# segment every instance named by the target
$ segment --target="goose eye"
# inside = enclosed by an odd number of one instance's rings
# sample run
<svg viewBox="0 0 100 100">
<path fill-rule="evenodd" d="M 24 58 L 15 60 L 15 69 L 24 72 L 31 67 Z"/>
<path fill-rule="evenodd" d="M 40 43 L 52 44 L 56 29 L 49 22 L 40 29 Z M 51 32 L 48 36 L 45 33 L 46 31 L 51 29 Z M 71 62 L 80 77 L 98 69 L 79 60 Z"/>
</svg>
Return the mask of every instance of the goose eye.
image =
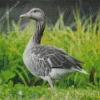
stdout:
<svg viewBox="0 0 100 100">
<path fill-rule="evenodd" d="M 38 11 L 34 10 L 35 13 Z"/>
</svg>

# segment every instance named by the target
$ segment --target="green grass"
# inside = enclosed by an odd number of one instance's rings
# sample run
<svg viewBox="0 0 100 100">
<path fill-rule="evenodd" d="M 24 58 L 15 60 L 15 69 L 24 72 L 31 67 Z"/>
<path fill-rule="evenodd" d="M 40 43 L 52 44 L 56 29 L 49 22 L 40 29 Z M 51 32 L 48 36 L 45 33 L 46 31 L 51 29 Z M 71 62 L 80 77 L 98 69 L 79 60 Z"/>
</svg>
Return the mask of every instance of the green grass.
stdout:
<svg viewBox="0 0 100 100">
<path fill-rule="evenodd" d="M 14 87 L 6 85 L 5 83 L 4 85 L 0 86 L 0 100 L 100 100 L 100 93 L 99 89 L 95 88 L 95 89 L 88 88 L 82 89 L 84 88 L 74 88 L 73 86 L 69 88 L 56 88 L 55 86 L 56 92 L 54 93 L 53 94 L 50 90 L 50 88 L 42 86 L 38 86 L 34 87 L 35 86 L 29 87 L 19 84 L 16 84 Z"/>
<path fill-rule="evenodd" d="M 91 16 L 87 18 L 87 17 L 83 16 L 82 20 L 78 12 L 76 12 L 75 14 L 74 12 L 75 22 L 73 23 L 69 26 L 65 26 L 63 20 L 63 14 L 60 15 L 60 17 L 52 29 L 47 24 L 42 40 L 42 44 L 51 45 L 64 49 L 68 54 L 82 61 L 83 62 L 83 68 L 88 72 L 88 76 L 81 73 L 75 73 L 71 74 L 63 80 L 60 80 L 56 81 L 55 85 L 56 93 L 54 94 L 50 92 L 50 88 L 48 88 L 46 83 L 42 81 L 38 78 L 30 74 L 30 73 L 25 66 L 22 59 L 22 55 L 26 45 L 28 41 L 32 35 L 35 30 L 35 25 L 34 21 L 29 22 L 26 27 L 23 31 L 20 31 L 20 25 L 21 21 L 20 21 L 16 24 L 13 20 L 12 23 L 14 30 L 10 31 L 8 26 L 8 33 L 6 36 L 4 32 L 0 33 L 0 100 L 100 100 L 100 48 L 100 16 L 99 12 L 94 22 L 92 22 L 92 18 Z M 23 84 L 25 85 L 20 85 Z M 27 87 L 30 86 L 32 87 Z"/>
</svg>

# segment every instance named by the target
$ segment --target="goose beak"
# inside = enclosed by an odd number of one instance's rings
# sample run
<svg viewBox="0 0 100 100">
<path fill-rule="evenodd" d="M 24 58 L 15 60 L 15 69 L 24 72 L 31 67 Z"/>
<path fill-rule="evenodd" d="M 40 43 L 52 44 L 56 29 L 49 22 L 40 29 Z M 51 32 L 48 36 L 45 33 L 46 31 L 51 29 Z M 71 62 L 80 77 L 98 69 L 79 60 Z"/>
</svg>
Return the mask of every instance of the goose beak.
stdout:
<svg viewBox="0 0 100 100">
<path fill-rule="evenodd" d="M 28 18 L 32 16 L 28 13 L 27 13 L 20 15 L 21 18 L 25 17 Z"/>
</svg>

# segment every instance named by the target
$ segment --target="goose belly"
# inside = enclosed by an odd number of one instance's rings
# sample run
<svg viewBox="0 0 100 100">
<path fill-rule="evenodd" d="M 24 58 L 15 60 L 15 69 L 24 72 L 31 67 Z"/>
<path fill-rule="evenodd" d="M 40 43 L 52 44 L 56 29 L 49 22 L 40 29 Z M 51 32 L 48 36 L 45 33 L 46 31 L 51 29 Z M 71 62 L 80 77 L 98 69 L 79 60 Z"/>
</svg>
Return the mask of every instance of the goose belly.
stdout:
<svg viewBox="0 0 100 100">
<path fill-rule="evenodd" d="M 66 74 L 71 73 L 76 71 L 72 69 L 66 69 L 56 68 L 52 68 L 51 72 L 49 74 L 52 79 L 58 79 L 66 76 Z"/>
</svg>

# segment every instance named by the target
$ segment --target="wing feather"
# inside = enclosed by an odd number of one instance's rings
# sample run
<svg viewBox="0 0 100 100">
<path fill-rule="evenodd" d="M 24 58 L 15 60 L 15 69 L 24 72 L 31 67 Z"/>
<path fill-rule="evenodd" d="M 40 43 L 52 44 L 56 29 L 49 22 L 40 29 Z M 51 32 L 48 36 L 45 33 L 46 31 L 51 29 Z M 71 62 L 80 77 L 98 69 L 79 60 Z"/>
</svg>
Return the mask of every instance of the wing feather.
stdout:
<svg viewBox="0 0 100 100">
<path fill-rule="evenodd" d="M 35 62 L 33 63 L 37 63 L 36 62 L 38 63 L 34 65 L 36 65 L 37 72 L 38 70 L 39 75 L 44 75 L 42 76 L 48 75 L 52 68 L 60 68 L 69 69 L 73 67 L 76 68 L 74 67 L 79 68 L 81 68 L 81 62 L 79 60 L 75 59 L 67 54 L 67 53 L 62 50 L 52 46 L 38 45 L 36 46 L 33 48 L 32 47 L 32 51 L 31 53 L 35 55 L 32 59 L 36 59 L 34 60 Z"/>
</svg>

